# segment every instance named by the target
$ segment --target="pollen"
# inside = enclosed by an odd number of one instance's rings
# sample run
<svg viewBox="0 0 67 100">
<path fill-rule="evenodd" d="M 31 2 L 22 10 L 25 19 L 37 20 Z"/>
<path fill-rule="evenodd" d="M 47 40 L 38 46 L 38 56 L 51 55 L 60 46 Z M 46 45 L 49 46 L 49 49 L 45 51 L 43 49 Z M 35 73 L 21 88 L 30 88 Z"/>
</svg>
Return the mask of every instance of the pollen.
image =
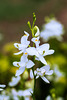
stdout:
<svg viewBox="0 0 67 100">
<path fill-rule="evenodd" d="M 36 38 L 35 41 L 38 41 Z"/>
<path fill-rule="evenodd" d="M 24 54 L 27 55 L 27 52 Z"/>
<path fill-rule="evenodd" d="M 18 44 L 15 46 L 19 47 Z"/>
<path fill-rule="evenodd" d="M 18 62 L 17 65 L 19 66 Z"/>
<path fill-rule="evenodd" d="M 27 36 L 27 34 L 23 35 L 26 36 Z"/>
</svg>

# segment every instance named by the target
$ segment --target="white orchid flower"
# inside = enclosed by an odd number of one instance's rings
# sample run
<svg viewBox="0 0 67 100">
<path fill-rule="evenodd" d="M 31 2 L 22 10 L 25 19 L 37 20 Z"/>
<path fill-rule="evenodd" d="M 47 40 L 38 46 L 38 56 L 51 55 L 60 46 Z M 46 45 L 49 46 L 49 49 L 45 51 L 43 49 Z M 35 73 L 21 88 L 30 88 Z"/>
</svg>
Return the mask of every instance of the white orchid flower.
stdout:
<svg viewBox="0 0 67 100">
<path fill-rule="evenodd" d="M 16 55 L 23 53 L 30 43 L 31 42 L 27 40 L 29 35 L 26 31 L 24 31 L 25 35 L 23 37 L 22 35 L 21 42 L 22 43 L 14 43 L 14 46 L 20 50 L 18 53 L 13 53 Z"/>
<path fill-rule="evenodd" d="M 0 93 L 0 100 L 9 100 L 9 96 L 5 95 L 1 95 Z"/>
<path fill-rule="evenodd" d="M 18 76 L 24 72 L 25 68 L 30 68 L 34 66 L 35 64 L 30 60 L 28 60 L 27 56 L 23 55 L 21 58 L 21 61 L 19 62 L 13 62 L 13 65 L 17 67 L 19 67 L 19 68 L 16 72 L 16 76 Z M 26 54 L 27 54 L 27 53 L 26 52 Z"/>
<path fill-rule="evenodd" d="M 4 90 L 2 89 L 6 87 L 6 85 L 1 85 L 0 83 L 0 91 Z"/>
<path fill-rule="evenodd" d="M 19 83 L 19 82 L 21 78 L 19 77 L 21 76 L 16 76 L 18 77 L 12 77 L 12 81 L 10 83 L 9 81 L 9 86 L 12 86 L 10 87 L 15 86 Z"/>
<path fill-rule="evenodd" d="M 51 38 L 56 37 L 58 41 L 59 40 L 63 40 L 62 39 L 61 35 L 64 33 L 63 26 L 61 23 L 56 20 L 52 19 L 51 19 L 49 23 L 43 25 L 43 32 L 42 30 L 40 36 L 42 37 L 44 41 L 47 41 Z"/>
<path fill-rule="evenodd" d="M 19 97 L 23 96 L 24 98 L 24 100 L 30 100 L 31 93 L 33 93 L 32 89 L 31 88 L 23 91 L 21 90 L 18 91 L 18 96 L 21 96 Z"/>
<path fill-rule="evenodd" d="M 39 38 L 38 36 L 37 38 L 33 38 L 31 39 L 36 45 L 36 47 L 38 47 L 40 43 Z"/>
<path fill-rule="evenodd" d="M 49 44 L 44 44 L 40 46 L 39 46 L 35 48 L 36 47 L 30 47 L 26 49 L 27 53 L 32 56 L 34 55 L 38 58 L 36 59 L 39 59 L 42 63 L 47 65 L 47 63 L 44 58 L 43 56 L 49 55 L 54 53 L 54 50 L 49 50 Z"/>
<path fill-rule="evenodd" d="M 49 81 L 44 77 L 47 75 L 52 75 L 53 74 L 53 70 L 48 70 L 51 68 L 49 67 L 51 66 L 47 65 L 40 68 L 37 68 L 34 72 L 34 73 L 36 77 L 36 79 L 40 77 L 47 83 L 49 83 Z M 33 79 L 34 77 L 32 70 L 30 70 L 30 78 Z"/>
</svg>

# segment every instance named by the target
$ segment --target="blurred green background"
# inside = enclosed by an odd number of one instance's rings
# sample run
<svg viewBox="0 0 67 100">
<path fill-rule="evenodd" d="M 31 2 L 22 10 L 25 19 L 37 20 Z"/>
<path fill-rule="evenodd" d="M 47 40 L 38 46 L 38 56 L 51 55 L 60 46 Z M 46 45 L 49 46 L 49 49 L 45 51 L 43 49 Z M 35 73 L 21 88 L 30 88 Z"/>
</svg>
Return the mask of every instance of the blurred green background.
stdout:
<svg viewBox="0 0 67 100">
<path fill-rule="evenodd" d="M 60 77 L 61 78 L 57 81 L 55 81 L 56 76 L 54 74 L 52 80 L 51 79 L 51 84 L 47 84 L 45 83 L 40 79 L 37 80 L 36 90 L 36 94 L 37 100 L 45 100 L 46 96 L 50 94 L 51 96 L 52 94 L 51 89 L 55 89 L 55 91 L 54 91 L 57 97 L 63 97 L 64 99 L 65 100 L 67 99 L 66 93 L 67 89 L 66 90 L 66 85 L 67 67 L 67 33 L 67 0 L 10 0 L 12 1 L 6 0 L 0 0 L 0 84 L 6 84 L 8 89 L 8 84 L 11 79 L 12 76 L 14 76 L 17 68 L 12 65 L 13 61 L 19 61 L 20 57 L 20 55 L 18 56 L 13 55 L 13 53 L 17 52 L 16 48 L 13 45 L 14 42 L 20 42 L 20 39 L 23 34 L 24 34 L 24 30 L 30 33 L 30 31 L 27 25 L 27 23 L 28 19 L 31 23 L 32 25 L 32 16 L 33 12 L 35 12 L 37 20 L 36 19 L 36 24 L 41 30 L 44 23 L 44 19 L 46 16 L 51 17 L 53 16 L 64 25 L 65 34 L 63 36 L 63 40 L 64 41 L 60 42 L 55 39 L 52 39 L 47 42 L 49 43 L 51 48 L 55 50 L 55 53 L 53 55 L 49 56 L 46 57 L 46 59 L 50 64 L 52 69 L 54 69 L 54 67 L 52 66 L 58 65 L 60 71 L 64 73 L 64 76 Z M 18 89 L 23 89 L 23 85 L 24 86 L 22 82 L 21 81 L 17 88 L 16 86 L 15 88 Z M 41 41 L 43 42 L 42 39 Z M 24 81 L 26 81 L 25 79 Z"/>
</svg>

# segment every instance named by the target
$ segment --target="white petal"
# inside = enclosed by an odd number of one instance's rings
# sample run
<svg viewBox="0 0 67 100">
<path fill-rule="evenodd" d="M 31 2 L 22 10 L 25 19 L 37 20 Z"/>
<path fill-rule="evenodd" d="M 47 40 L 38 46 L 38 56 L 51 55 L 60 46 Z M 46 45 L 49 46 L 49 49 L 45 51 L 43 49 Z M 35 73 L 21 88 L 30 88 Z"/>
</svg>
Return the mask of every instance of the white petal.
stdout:
<svg viewBox="0 0 67 100">
<path fill-rule="evenodd" d="M 45 43 L 47 44 L 40 45 L 42 46 L 37 47 L 37 50 L 42 56 L 43 52 L 43 51 L 47 51 L 49 48 L 49 44 Z"/>
<path fill-rule="evenodd" d="M 9 86 L 13 86 L 17 85 L 20 80 L 20 76 L 16 77 L 12 77 L 12 81 L 10 83 L 9 81 Z"/>
<path fill-rule="evenodd" d="M 42 63 L 47 65 L 47 63 L 43 56 L 41 55 L 40 54 L 39 59 Z"/>
<path fill-rule="evenodd" d="M 14 55 L 18 55 L 24 52 L 22 51 L 21 51 L 17 53 L 14 53 Z"/>
<path fill-rule="evenodd" d="M 50 68 L 50 67 L 51 66 L 47 65 L 40 68 L 41 69 L 45 69 L 46 72 L 48 72 Z"/>
<path fill-rule="evenodd" d="M 37 79 L 40 77 L 37 75 L 36 78 Z"/>
<path fill-rule="evenodd" d="M 0 91 L 4 90 L 0 88 Z"/>
<path fill-rule="evenodd" d="M 43 55 L 43 56 L 50 55 L 54 53 L 54 50 L 47 50 Z"/>
<path fill-rule="evenodd" d="M 5 87 L 7 86 L 5 85 L 1 85 L 0 83 L 0 87 L 4 88 Z"/>
<path fill-rule="evenodd" d="M 26 49 L 27 53 L 32 56 L 35 55 L 38 57 L 39 55 L 35 47 L 30 47 Z"/>
<path fill-rule="evenodd" d="M 13 61 L 13 65 L 17 67 L 19 67 L 18 64 L 19 66 L 19 62 L 15 61 L 14 63 Z"/>
<path fill-rule="evenodd" d="M 34 66 L 35 64 L 30 60 L 29 60 L 26 65 L 26 68 L 30 68 Z"/>
<path fill-rule="evenodd" d="M 25 31 L 24 32 L 28 37 L 29 35 L 29 33 Z"/>
<path fill-rule="evenodd" d="M 30 78 L 33 79 L 34 78 L 33 73 L 32 69 L 31 71 L 30 69 Z"/>
<path fill-rule="evenodd" d="M 17 48 L 19 48 L 19 43 L 14 43 L 14 46 Z"/>
<path fill-rule="evenodd" d="M 24 32 L 25 34 L 26 35 L 22 36 L 21 41 L 22 44 L 26 44 L 29 34 L 25 31 Z"/>
<path fill-rule="evenodd" d="M 35 43 L 36 47 L 39 47 L 40 41 L 39 42 L 39 37 L 35 38 L 30 39 Z"/>
<path fill-rule="evenodd" d="M 39 58 L 37 57 L 35 57 L 35 60 L 39 61 Z"/>
<path fill-rule="evenodd" d="M 51 70 L 47 72 L 46 71 L 45 75 L 52 75 L 53 74 L 53 70 Z"/>
<path fill-rule="evenodd" d="M 22 44 L 16 43 L 14 43 L 14 46 L 20 50 L 26 49 L 25 48 L 29 45 L 25 45 L 26 42 Z"/>
<path fill-rule="evenodd" d="M 30 100 L 30 98 L 29 97 L 25 97 L 25 99 L 23 100 Z"/>
<path fill-rule="evenodd" d="M 21 56 L 21 62 L 24 63 L 25 61 L 25 64 L 28 60 L 27 56 L 23 54 L 23 56 Z"/>
<path fill-rule="evenodd" d="M 36 69 L 34 72 L 35 76 L 37 73 Z"/>
<path fill-rule="evenodd" d="M 46 83 L 50 83 L 45 77 L 41 77 Z"/>
<path fill-rule="evenodd" d="M 24 72 L 25 68 L 26 67 L 20 67 L 16 72 L 16 76 L 18 76 L 22 74 Z"/>
</svg>

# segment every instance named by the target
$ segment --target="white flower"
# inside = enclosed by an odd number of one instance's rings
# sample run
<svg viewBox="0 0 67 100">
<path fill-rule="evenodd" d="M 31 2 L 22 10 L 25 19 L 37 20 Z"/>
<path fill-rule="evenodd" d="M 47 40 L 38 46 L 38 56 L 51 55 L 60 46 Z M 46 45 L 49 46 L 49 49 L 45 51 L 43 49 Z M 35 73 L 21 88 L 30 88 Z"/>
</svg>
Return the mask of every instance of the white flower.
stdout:
<svg viewBox="0 0 67 100">
<path fill-rule="evenodd" d="M 38 36 L 37 38 L 33 38 L 31 39 L 36 45 L 36 47 L 38 47 L 40 43 L 39 38 Z"/>
<path fill-rule="evenodd" d="M 65 74 L 62 72 L 60 70 L 58 65 L 54 64 L 54 74 L 56 75 L 55 80 L 56 82 L 60 80 L 59 79 L 62 77 L 65 77 Z"/>
<path fill-rule="evenodd" d="M 51 96 L 49 94 L 46 98 L 46 100 L 52 100 Z"/>
<path fill-rule="evenodd" d="M 4 95 L 0 95 L 0 100 L 9 100 L 9 96 Z"/>
<path fill-rule="evenodd" d="M 28 60 L 27 56 L 23 55 L 21 58 L 21 61 L 19 62 L 13 62 L 13 65 L 17 67 L 19 67 L 19 68 L 16 72 L 16 76 L 18 76 L 24 72 L 25 68 L 30 68 L 34 66 L 35 64 L 30 60 Z"/>
<path fill-rule="evenodd" d="M 1 85 L 0 83 L 0 91 L 4 90 L 2 89 L 6 87 L 6 85 Z"/>
<path fill-rule="evenodd" d="M 53 19 L 51 19 L 49 23 L 43 25 L 43 30 L 40 35 L 43 39 L 44 41 L 48 41 L 49 39 L 50 38 L 55 37 L 59 40 L 63 39 L 62 38 L 61 36 L 63 33 L 63 25 L 59 22 Z"/>
<path fill-rule="evenodd" d="M 23 91 L 21 90 L 18 91 L 18 96 L 21 96 L 19 97 L 23 96 L 24 98 L 24 100 L 30 100 L 30 98 L 28 98 L 32 95 L 30 94 L 33 93 L 32 89 L 31 88 Z"/>
<path fill-rule="evenodd" d="M 23 53 L 30 43 L 31 42 L 27 40 L 29 35 L 26 31 L 24 31 L 25 35 L 23 37 L 22 35 L 21 42 L 22 43 L 14 43 L 14 46 L 20 50 L 18 53 L 13 53 L 16 55 Z"/>
<path fill-rule="evenodd" d="M 12 94 L 14 100 L 19 100 L 18 96 L 18 92 L 14 89 L 11 90 Z"/>
<path fill-rule="evenodd" d="M 49 81 L 44 77 L 47 75 L 52 75 L 53 74 L 53 70 L 49 70 L 50 68 L 50 66 L 48 65 L 46 66 L 44 66 L 40 68 L 37 68 L 34 72 L 34 73 L 36 77 L 36 79 L 40 77 L 47 83 L 49 83 Z M 33 74 L 32 70 L 30 70 L 30 78 L 33 78 L 34 77 Z"/>
<path fill-rule="evenodd" d="M 32 56 L 34 55 L 38 58 L 36 59 L 39 59 L 42 63 L 47 65 L 47 63 L 44 58 L 43 56 L 49 55 L 54 53 L 54 50 L 49 50 L 49 44 L 43 44 L 43 45 L 36 47 L 38 48 L 32 47 L 30 47 L 26 49 L 27 53 Z"/>
<path fill-rule="evenodd" d="M 9 81 L 9 86 L 12 86 L 10 87 L 17 85 L 19 82 L 21 78 L 19 77 L 21 76 L 16 76 L 18 77 L 12 77 L 12 81 L 10 83 Z"/>
<path fill-rule="evenodd" d="M 31 96 L 31 92 L 32 94 L 33 92 L 31 88 L 28 89 L 23 91 L 21 90 L 18 91 L 18 96 L 22 96 L 26 97 L 27 96 Z"/>
</svg>

